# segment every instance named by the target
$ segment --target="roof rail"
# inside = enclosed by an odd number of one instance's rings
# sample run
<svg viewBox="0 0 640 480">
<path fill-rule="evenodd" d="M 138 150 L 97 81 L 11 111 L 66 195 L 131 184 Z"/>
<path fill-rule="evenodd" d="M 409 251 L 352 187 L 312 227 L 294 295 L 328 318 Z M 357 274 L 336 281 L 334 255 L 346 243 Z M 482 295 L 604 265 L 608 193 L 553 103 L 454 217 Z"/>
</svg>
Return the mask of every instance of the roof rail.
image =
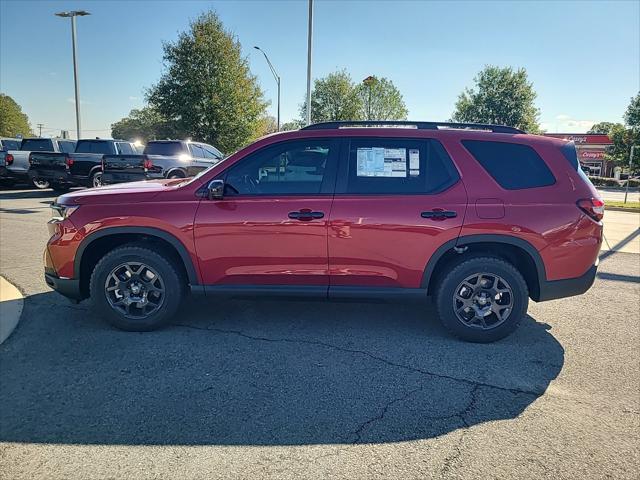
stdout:
<svg viewBox="0 0 640 480">
<path fill-rule="evenodd" d="M 512 127 L 500 125 L 472 123 L 436 122 L 414 121 L 385 121 L 336 121 L 315 123 L 301 128 L 301 130 L 317 130 L 362 127 L 376 127 L 380 126 L 401 127 L 412 127 L 418 129 L 436 130 L 441 129 L 462 129 L 490 131 L 496 133 L 507 133 L 518 134 L 527 133 L 522 130 Z"/>
</svg>

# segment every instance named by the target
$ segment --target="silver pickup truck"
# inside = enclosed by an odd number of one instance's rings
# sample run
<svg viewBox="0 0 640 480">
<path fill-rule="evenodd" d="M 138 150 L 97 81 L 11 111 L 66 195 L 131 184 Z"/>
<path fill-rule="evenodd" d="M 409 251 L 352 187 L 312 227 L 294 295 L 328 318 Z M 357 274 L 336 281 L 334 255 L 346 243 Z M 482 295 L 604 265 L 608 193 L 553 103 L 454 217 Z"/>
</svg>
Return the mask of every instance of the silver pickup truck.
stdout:
<svg viewBox="0 0 640 480">
<path fill-rule="evenodd" d="M 16 183 L 32 183 L 39 188 L 49 188 L 48 182 L 39 180 L 31 180 L 28 174 L 29 166 L 29 155 L 34 152 L 72 153 L 75 149 L 76 141 L 74 140 L 51 138 L 28 138 L 22 140 L 19 150 L 9 150 L 0 156 L 0 183 L 6 186 L 10 186 Z"/>
<path fill-rule="evenodd" d="M 104 155 L 102 167 L 103 172 L 102 179 L 102 184 L 110 184 L 153 179 L 191 177 L 223 159 L 223 154 L 213 146 L 198 142 L 178 140 L 158 140 L 149 142 L 146 146 L 142 155 Z"/>
</svg>

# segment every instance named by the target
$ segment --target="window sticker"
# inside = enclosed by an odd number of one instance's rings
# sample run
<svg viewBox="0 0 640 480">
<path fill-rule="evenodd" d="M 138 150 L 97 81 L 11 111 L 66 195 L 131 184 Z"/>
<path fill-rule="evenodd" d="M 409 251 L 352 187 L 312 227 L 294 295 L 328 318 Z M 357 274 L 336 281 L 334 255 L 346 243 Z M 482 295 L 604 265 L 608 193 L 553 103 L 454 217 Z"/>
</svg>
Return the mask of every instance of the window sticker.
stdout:
<svg viewBox="0 0 640 480">
<path fill-rule="evenodd" d="M 374 147 L 370 148 L 357 148 L 357 176 L 364 177 L 407 177 L 407 152 L 405 148 L 387 148 Z"/>
<path fill-rule="evenodd" d="M 420 164 L 419 149 L 409 149 L 409 160 L 410 176 L 420 176 Z"/>
</svg>

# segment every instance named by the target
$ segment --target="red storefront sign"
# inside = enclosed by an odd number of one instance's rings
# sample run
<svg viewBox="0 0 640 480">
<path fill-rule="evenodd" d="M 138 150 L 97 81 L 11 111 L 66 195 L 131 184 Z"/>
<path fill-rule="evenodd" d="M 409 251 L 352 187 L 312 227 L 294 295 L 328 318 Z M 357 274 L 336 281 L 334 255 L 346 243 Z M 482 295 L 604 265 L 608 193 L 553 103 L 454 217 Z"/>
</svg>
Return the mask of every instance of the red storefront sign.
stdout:
<svg viewBox="0 0 640 480">
<path fill-rule="evenodd" d="M 564 139 L 569 141 L 573 141 L 577 145 L 588 144 L 609 145 L 613 144 L 609 137 L 605 134 L 554 134 L 546 133 L 545 136 Z"/>
<path fill-rule="evenodd" d="M 605 160 L 605 152 L 601 150 L 586 150 L 582 149 L 578 151 L 579 159 L 587 161 L 592 160 Z"/>
</svg>

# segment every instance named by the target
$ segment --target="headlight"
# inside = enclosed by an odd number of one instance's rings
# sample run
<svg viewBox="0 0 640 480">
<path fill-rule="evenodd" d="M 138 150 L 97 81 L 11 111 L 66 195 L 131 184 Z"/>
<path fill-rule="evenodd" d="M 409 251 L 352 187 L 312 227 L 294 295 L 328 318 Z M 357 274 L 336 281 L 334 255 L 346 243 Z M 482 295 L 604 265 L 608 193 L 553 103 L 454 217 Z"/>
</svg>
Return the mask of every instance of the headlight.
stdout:
<svg viewBox="0 0 640 480">
<path fill-rule="evenodd" d="M 75 206 L 56 204 L 51 204 L 52 214 L 52 220 L 57 221 L 62 221 L 66 219 L 74 212 L 79 208 L 79 206 Z"/>
</svg>

